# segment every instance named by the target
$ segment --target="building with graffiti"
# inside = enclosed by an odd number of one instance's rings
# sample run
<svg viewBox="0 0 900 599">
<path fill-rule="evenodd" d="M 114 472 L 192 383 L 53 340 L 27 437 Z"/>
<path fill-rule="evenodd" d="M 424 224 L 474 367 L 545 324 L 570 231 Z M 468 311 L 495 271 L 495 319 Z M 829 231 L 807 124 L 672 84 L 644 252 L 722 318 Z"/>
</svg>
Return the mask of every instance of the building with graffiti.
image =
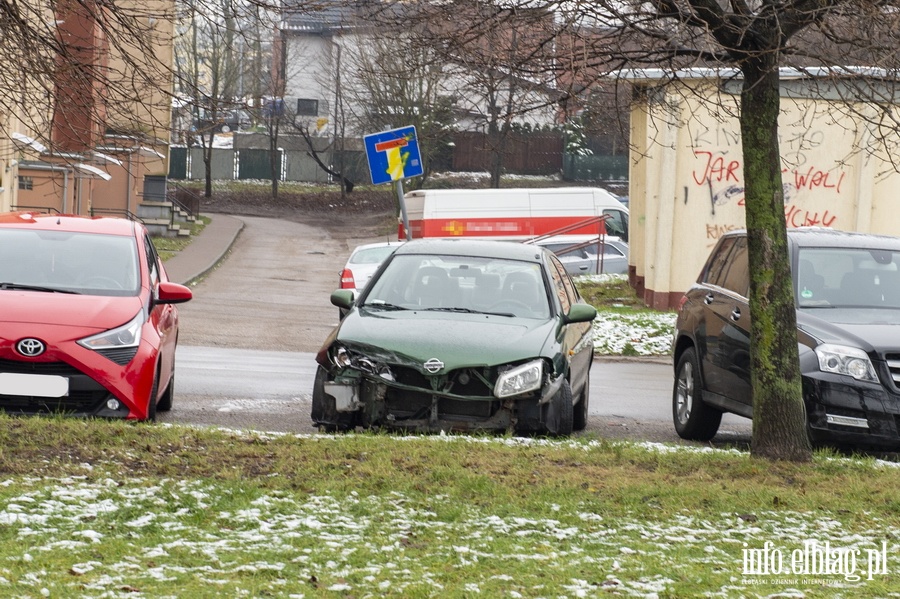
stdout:
<svg viewBox="0 0 900 599">
<path fill-rule="evenodd" d="M 663 308 L 675 307 L 684 291 L 693 283 L 713 245 L 724 232 L 745 227 L 741 138 L 738 117 L 741 83 L 739 72 L 731 70 L 695 69 L 675 73 L 656 69 L 622 73 L 636 86 L 631 114 L 630 198 L 630 271 L 633 283 L 650 307 Z M 781 115 L 779 120 L 785 216 L 788 227 L 812 226 L 895 235 L 900 234 L 900 211 L 897 207 L 900 176 L 892 163 L 899 138 L 878 128 L 878 109 L 847 99 L 859 96 L 860 74 L 856 69 L 846 81 L 816 76 L 816 72 L 783 69 L 781 73 Z M 896 98 L 900 89 L 873 69 L 867 70 L 866 97 Z"/>
</svg>

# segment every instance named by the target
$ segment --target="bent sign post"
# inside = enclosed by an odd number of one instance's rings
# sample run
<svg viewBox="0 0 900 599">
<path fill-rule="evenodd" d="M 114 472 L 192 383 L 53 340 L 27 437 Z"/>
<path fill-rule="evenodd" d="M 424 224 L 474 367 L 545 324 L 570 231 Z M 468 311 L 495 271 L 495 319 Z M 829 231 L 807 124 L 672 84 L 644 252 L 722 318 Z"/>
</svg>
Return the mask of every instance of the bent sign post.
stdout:
<svg viewBox="0 0 900 599">
<path fill-rule="evenodd" d="M 403 179 L 423 175 L 423 168 L 414 126 L 410 126 L 368 135 L 364 137 L 364 143 L 373 185 L 392 182 L 397 182 L 398 196 L 404 228 L 408 241 L 410 237 L 409 226 L 406 210 L 402 183 Z"/>
</svg>

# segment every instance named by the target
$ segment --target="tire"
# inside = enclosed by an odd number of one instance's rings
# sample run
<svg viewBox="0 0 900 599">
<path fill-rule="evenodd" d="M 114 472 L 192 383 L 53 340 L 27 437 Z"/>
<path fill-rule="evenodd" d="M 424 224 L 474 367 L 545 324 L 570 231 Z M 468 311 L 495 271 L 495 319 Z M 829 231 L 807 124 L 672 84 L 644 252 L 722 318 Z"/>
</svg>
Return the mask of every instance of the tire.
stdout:
<svg viewBox="0 0 900 599">
<path fill-rule="evenodd" d="M 312 397 L 312 403 L 311 418 L 314 425 L 325 432 L 346 432 L 355 428 L 355 422 L 356 412 L 343 413 L 336 411 L 335 400 L 324 392 L 324 385 L 328 375 L 325 369 L 319 364 L 316 373 Z"/>
<path fill-rule="evenodd" d="M 549 402 L 546 414 L 545 425 L 549 433 L 556 436 L 570 436 L 573 430 L 574 410 L 572 392 L 568 381 L 564 381 L 560 389 Z"/>
<path fill-rule="evenodd" d="M 156 398 L 158 390 L 159 378 L 157 373 L 154 378 L 151 390 L 149 395 L 148 402 L 147 416 L 146 421 L 155 423 L 157 415 L 157 403 Z"/>
<path fill-rule="evenodd" d="M 231 128 L 229 125 L 225 124 L 223 124 L 222 126 L 221 124 L 220 131 L 223 133 L 227 133 L 231 132 Z"/>
<path fill-rule="evenodd" d="M 573 431 L 582 431 L 586 428 L 588 420 L 589 405 L 590 387 L 589 373 L 580 397 L 580 401 L 573 407 Z"/>
<path fill-rule="evenodd" d="M 677 366 L 672 398 L 673 420 L 677 434 L 684 439 L 696 441 L 708 441 L 714 437 L 717 432 L 721 422 L 722 415 L 721 411 L 708 405 L 702 400 L 701 391 L 703 384 L 695 349 L 689 348 L 684 351 L 679 360 Z"/>
<path fill-rule="evenodd" d="M 166 412 L 172 409 L 175 384 L 175 374 L 173 372 L 168 385 L 162 396 L 158 400 L 156 407 L 157 412 Z"/>
</svg>

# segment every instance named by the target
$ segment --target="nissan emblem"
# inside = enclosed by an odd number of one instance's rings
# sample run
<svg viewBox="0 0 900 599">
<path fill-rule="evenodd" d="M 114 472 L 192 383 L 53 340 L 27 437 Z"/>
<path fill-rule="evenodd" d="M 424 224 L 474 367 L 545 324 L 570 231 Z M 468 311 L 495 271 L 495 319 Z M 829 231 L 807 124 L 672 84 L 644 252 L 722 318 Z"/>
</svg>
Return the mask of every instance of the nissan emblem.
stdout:
<svg viewBox="0 0 900 599">
<path fill-rule="evenodd" d="M 433 374 L 439 371 L 444 368 L 444 363 L 436 358 L 432 358 L 427 361 L 423 365 L 426 371 Z"/>
</svg>

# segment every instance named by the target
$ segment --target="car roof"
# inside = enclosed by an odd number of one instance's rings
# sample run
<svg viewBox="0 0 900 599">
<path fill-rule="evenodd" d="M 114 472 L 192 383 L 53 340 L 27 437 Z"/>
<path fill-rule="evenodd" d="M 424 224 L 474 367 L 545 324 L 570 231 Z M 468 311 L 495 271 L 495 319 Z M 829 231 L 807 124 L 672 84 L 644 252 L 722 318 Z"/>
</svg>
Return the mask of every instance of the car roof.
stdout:
<svg viewBox="0 0 900 599">
<path fill-rule="evenodd" d="M 789 238 L 800 247 L 841 247 L 875 249 L 891 249 L 900 250 L 900 238 L 892 236 L 835 230 L 822 227 L 805 227 L 794 229 L 789 229 Z"/>
<path fill-rule="evenodd" d="M 540 262 L 544 253 L 550 251 L 542 248 L 513 241 L 434 238 L 436 239 L 421 239 L 405 242 L 394 252 L 394 256 L 408 254 L 427 254 L 500 258 L 536 262 Z"/>
<path fill-rule="evenodd" d="M 799 227 L 787 229 L 789 241 L 797 247 L 839 247 L 869 249 L 890 249 L 900 251 L 900 237 L 877 234 L 845 231 L 822 227 Z M 746 230 L 741 229 L 728 232 L 722 237 L 741 236 L 746 236 Z"/>
<path fill-rule="evenodd" d="M 543 238 L 531 242 L 537 245 L 556 244 L 561 243 L 574 244 L 597 240 L 599 235 L 595 234 L 561 235 Z M 624 243 L 620 237 L 612 235 L 604 235 L 603 240 L 607 243 Z"/>
<path fill-rule="evenodd" d="M 352 251 L 351 254 L 363 250 L 373 248 L 392 246 L 398 246 L 404 242 L 402 241 L 389 241 L 385 242 L 380 242 L 364 244 L 356 246 Z"/>
<path fill-rule="evenodd" d="M 48 230 L 58 230 L 70 232 L 98 233 L 102 234 L 130 236 L 134 234 L 135 223 L 127 219 L 114 217 L 90 217 L 74 215 L 61 215 L 20 211 L 0 214 L 0 228 L 14 228 Z"/>
</svg>

